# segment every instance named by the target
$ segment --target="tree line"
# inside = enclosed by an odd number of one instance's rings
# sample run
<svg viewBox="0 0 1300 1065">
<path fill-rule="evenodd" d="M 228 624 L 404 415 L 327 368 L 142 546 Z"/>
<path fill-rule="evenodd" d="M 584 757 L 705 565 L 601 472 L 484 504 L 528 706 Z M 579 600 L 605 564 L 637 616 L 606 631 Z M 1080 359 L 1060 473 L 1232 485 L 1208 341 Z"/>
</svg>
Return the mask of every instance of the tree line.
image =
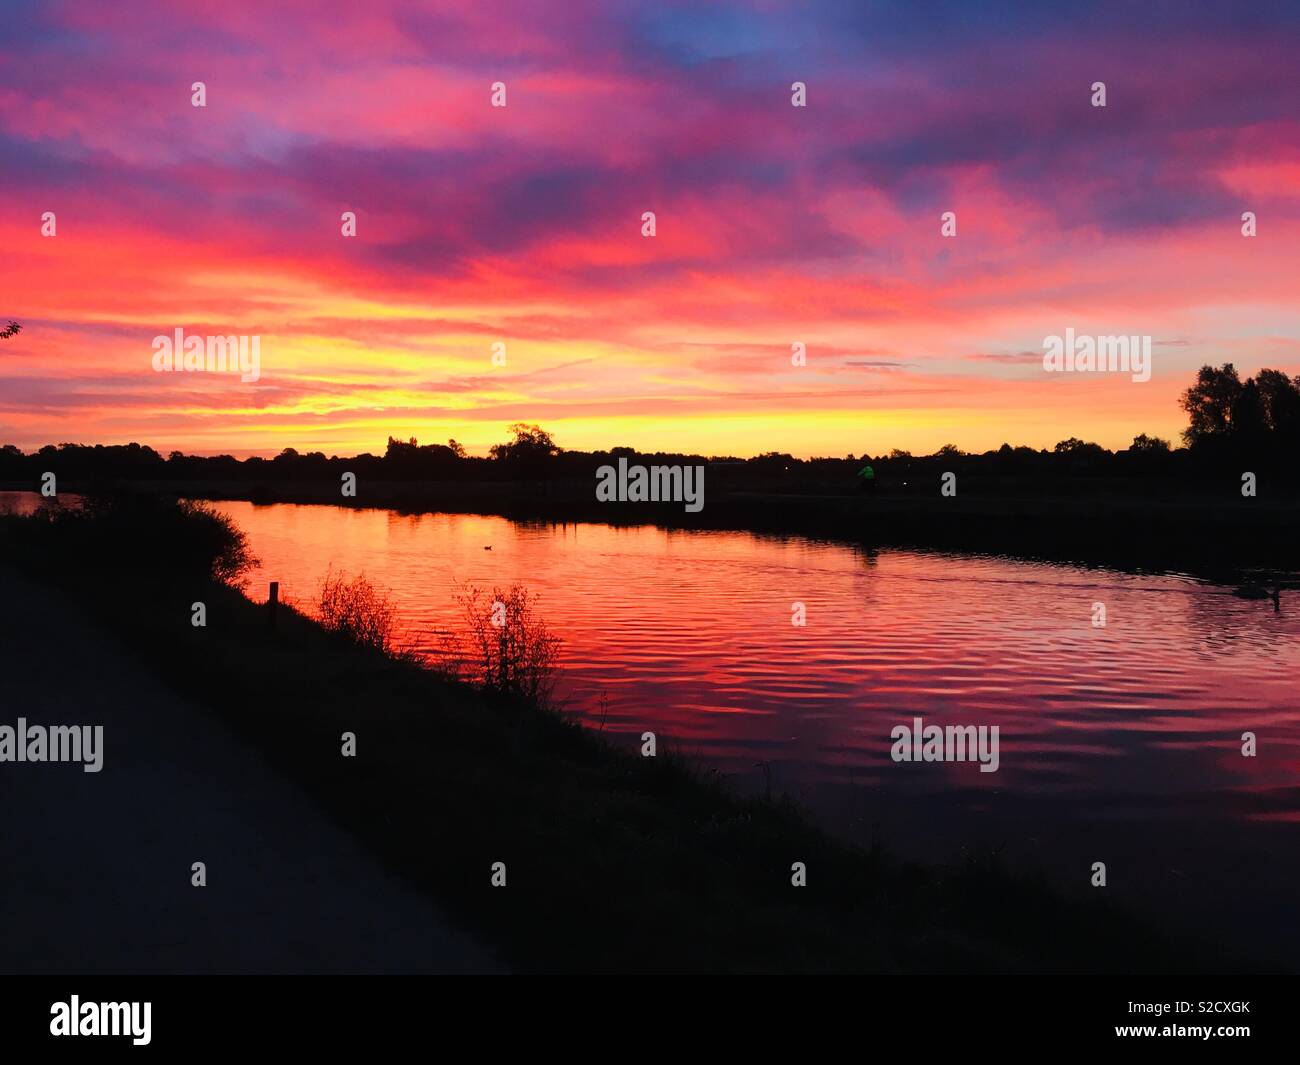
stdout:
<svg viewBox="0 0 1300 1065">
<path fill-rule="evenodd" d="M 420 444 L 418 440 L 389 437 L 384 453 L 342 457 L 288 447 L 272 458 L 186 455 L 176 450 L 165 456 L 145 445 L 48 445 L 28 455 L 13 445 L 0 446 L 0 481 L 10 484 L 29 482 L 48 469 L 65 478 L 176 481 L 308 481 L 335 478 L 344 470 L 385 481 L 447 480 L 452 481 L 588 478 L 595 468 L 623 457 L 656 464 L 704 464 L 734 478 L 751 477 L 760 482 L 849 483 L 862 465 L 871 465 L 883 478 L 919 476 L 933 467 L 1008 476 L 1026 476 L 1052 473 L 1135 476 L 1161 474 L 1192 477 L 1228 467 L 1281 472 L 1294 483 L 1300 452 L 1300 378 L 1266 368 L 1243 381 L 1232 363 L 1203 367 L 1179 401 L 1189 420 L 1180 448 L 1159 437 L 1137 434 L 1128 448 L 1114 451 L 1076 437 L 1064 438 L 1049 450 L 1004 444 L 995 450 L 971 454 L 949 443 L 926 457 L 897 449 L 885 454 L 800 459 L 786 453 L 770 452 L 747 458 L 667 452 L 646 453 L 626 446 L 591 452 L 562 449 L 547 430 L 529 422 L 511 425 L 508 439 L 492 447 L 487 457 L 469 456 L 459 442 Z"/>
</svg>

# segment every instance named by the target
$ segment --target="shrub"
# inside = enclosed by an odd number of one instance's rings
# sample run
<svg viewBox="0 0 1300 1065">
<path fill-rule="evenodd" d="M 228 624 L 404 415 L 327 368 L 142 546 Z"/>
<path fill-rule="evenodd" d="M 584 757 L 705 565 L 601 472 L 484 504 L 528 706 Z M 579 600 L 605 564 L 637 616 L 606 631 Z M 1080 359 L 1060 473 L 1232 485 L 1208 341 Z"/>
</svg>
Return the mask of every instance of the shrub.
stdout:
<svg viewBox="0 0 1300 1065">
<path fill-rule="evenodd" d="M 237 586 L 257 563 L 242 532 L 231 519 L 208 504 L 144 495 L 109 497 L 87 496 L 75 502 L 47 500 L 29 516 L 5 516 L 3 537 L 17 553 L 30 553 L 69 572 L 101 569 L 108 558 L 117 574 L 171 581 L 210 578 Z"/>
<path fill-rule="evenodd" d="M 521 585 L 513 585 L 507 592 L 494 588 L 491 595 L 478 587 L 468 587 L 456 596 L 467 625 L 466 636 L 455 646 L 456 662 L 447 668 L 487 691 L 522 698 L 540 707 L 551 708 L 555 682 L 556 661 L 560 642 L 550 631 L 536 609 L 537 598 Z"/>
<path fill-rule="evenodd" d="M 396 611 L 388 596 L 379 590 L 362 573 L 350 581 L 345 574 L 328 573 L 322 582 L 318 600 L 318 618 L 323 628 L 343 636 L 356 644 L 400 657 L 395 642 Z"/>
<path fill-rule="evenodd" d="M 211 576 L 218 581 L 237 586 L 243 583 L 249 571 L 258 565 L 259 561 L 252 553 L 245 534 L 228 515 L 221 513 L 208 503 L 180 499 L 176 505 L 183 521 L 189 528 L 193 550 L 208 559 Z"/>
</svg>

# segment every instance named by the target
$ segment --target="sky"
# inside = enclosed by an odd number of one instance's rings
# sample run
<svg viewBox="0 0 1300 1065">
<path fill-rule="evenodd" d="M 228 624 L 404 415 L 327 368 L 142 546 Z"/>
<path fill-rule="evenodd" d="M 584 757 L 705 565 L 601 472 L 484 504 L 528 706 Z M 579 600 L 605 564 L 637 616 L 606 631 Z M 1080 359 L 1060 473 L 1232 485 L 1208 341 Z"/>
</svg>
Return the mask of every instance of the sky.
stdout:
<svg viewBox="0 0 1300 1065">
<path fill-rule="evenodd" d="M 1177 400 L 1203 362 L 1300 371 L 1300 3 L 1112 3 L 637 2 L 397 3 L 384 0 L 0 2 L 0 325 L 15 318 L 25 329 L 0 344 L 0 444 L 143 442 L 165 453 L 383 452 L 387 436 L 458 442 L 481 455 L 518 420 L 541 424 L 566 448 L 628 447 L 742 456 L 775 450 L 802 456 L 1051 445 L 1072 435 L 1118 449 L 1142 431 L 1175 440 L 1186 421 Z M 1152 375 L 1045 372 L 1044 339 L 1074 333 L 1152 337 Z M 258 336 L 260 376 L 154 370 L 154 337 Z M 806 85 L 805 107 L 792 106 L 794 82 Z M 1255 214 L 1256 236 L 1243 236 L 1243 212 Z"/>
</svg>

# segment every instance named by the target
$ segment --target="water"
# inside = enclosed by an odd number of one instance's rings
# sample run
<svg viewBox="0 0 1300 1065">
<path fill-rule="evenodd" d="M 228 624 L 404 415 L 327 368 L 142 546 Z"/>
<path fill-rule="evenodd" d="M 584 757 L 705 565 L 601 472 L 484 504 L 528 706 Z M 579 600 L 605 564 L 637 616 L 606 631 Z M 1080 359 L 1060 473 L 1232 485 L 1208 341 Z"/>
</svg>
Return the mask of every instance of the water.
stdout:
<svg viewBox="0 0 1300 1065">
<path fill-rule="evenodd" d="M 455 594 L 466 582 L 491 589 L 521 582 L 540 596 L 540 611 L 562 639 L 560 691 L 570 712 L 631 747 L 649 730 L 718 768 L 742 789 L 786 792 L 806 804 L 826 828 L 863 842 L 878 840 L 902 855 L 941 860 L 998 850 L 1010 863 L 1041 868 L 1066 890 L 1090 891 L 1092 862 L 1107 863 L 1108 892 L 1241 951 L 1300 949 L 1294 900 L 1300 850 L 1300 684 L 1300 593 L 1285 593 L 1281 610 L 1182 575 L 1142 575 L 994 558 L 901 551 L 870 553 L 839 544 L 740 533 L 517 523 L 499 517 L 230 502 L 219 505 L 247 532 L 262 563 L 248 590 L 260 599 L 270 578 L 308 608 L 327 570 L 362 573 L 391 592 L 411 645 L 437 654 L 440 633 L 460 623 Z M 974 763 L 897 764 L 890 758 L 892 728 L 920 716 L 926 723 L 999 725 L 1000 769 L 986 774 Z M 1258 755 L 1242 757 L 1242 734 L 1256 733 Z M 792 625 L 796 602 L 805 605 L 806 625 Z M 1097 603 L 1106 607 L 1106 627 L 1092 625 Z"/>
<path fill-rule="evenodd" d="M 540 611 L 562 640 L 560 693 L 570 711 L 630 747 L 648 730 L 719 768 L 742 789 L 783 791 L 800 799 L 827 828 L 860 841 L 879 840 L 904 855 L 935 859 L 999 850 L 1010 862 L 1043 868 L 1067 889 L 1089 891 L 1092 862 L 1106 862 L 1109 892 L 1237 947 L 1300 951 L 1294 903 L 1300 836 L 1300 593 L 1284 592 L 1281 610 L 1185 576 L 1133 574 L 1003 559 L 893 550 L 876 553 L 802 538 L 587 525 L 521 524 L 497 517 L 228 502 L 217 505 L 246 531 L 262 564 L 247 588 L 259 600 L 272 579 L 307 611 L 327 570 L 362 573 L 392 594 L 409 644 L 437 654 L 440 633 L 460 624 L 455 594 L 466 582 L 490 589 L 520 582 L 540 596 Z M 890 759 L 891 729 L 919 717 L 927 723 L 999 726 L 1000 769 L 982 774 L 976 764 L 900 764 Z M 1242 757 L 1244 732 L 1256 733 L 1257 757 Z M 796 602 L 805 605 L 806 625 L 791 625 Z M 1093 626 L 1095 603 L 1106 607 L 1106 627 Z"/>
<path fill-rule="evenodd" d="M 62 500 L 56 499 L 48 500 L 35 492 L 0 491 L 0 514 L 10 514 L 29 516 L 44 508 L 79 502 L 80 497 L 65 495 Z"/>
</svg>

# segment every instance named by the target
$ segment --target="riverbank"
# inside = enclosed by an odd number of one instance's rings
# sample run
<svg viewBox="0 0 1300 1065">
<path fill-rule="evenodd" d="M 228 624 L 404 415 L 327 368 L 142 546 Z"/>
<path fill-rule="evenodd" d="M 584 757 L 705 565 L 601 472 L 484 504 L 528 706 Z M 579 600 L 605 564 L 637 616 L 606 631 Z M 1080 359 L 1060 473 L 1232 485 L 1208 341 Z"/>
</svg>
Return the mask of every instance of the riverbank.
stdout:
<svg viewBox="0 0 1300 1065">
<path fill-rule="evenodd" d="M 885 484 L 877 495 L 837 493 L 815 485 L 801 491 L 760 491 L 748 482 L 730 483 L 725 475 L 709 479 L 703 510 L 689 514 L 680 503 L 598 503 L 590 482 L 460 482 L 361 481 L 355 497 L 344 497 L 337 482 L 140 481 L 121 486 L 131 491 L 215 500 L 327 504 L 391 509 L 406 513 L 433 512 L 492 514 L 523 521 L 586 522 L 621 525 L 649 524 L 667 528 L 749 531 L 777 535 L 799 535 L 871 547 L 908 547 L 998 555 L 1134 570 L 1183 572 L 1226 582 L 1239 582 L 1259 570 L 1293 583 L 1300 568 L 1300 499 L 1240 496 L 1240 485 L 1228 481 L 1193 494 L 1172 485 L 1082 479 L 1070 484 L 966 478 L 955 497 L 941 497 L 937 485 Z M 93 486 L 69 482 L 60 489 L 73 493 Z"/>
<path fill-rule="evenodd" d="M 106 536 L 93 529 L 42 539 L 40 526 L 2 522 L 6 556 L 23 558 L 114 634 L 124 650 L 180 697 L 203 707 L 307 794 L 392 871 L 439 904 L 512 967 L 528 971 L 796 971 L 1133 972 L 1237 971 L 1245 966 L 1202 945 L 1172 942 L 1081 886 L 1068 898 L 983 856 L 953 868 L 910 866 L 881 852 L 852 848 L 815 829 L 789 803 L 737 799 L 698 769 L 675 757 L 644 758 L 614 749 L 595 734 L 533 707 L 491 699 L 418 668 L 344 643 L 286 607 L 271 630 L 264 609 L 176 560 L 185 525 L 147 508 L 114 518 Z M 213 780 L 213 788 L 239 788 L 241 765 L 232 765 Z M 143 698 L 136 711 L 143 717 L 170 712 L 165 702 Z M 356 735 L 356 758 L 342 756 L 343 733 Z M 195 601 L 206 604 L 206 626 L 190 624 Z M 807 887 L 791 884 L 795 862 L 806 868 Z M 493 863 L 504 863 L 505 886 L 493 886 Z M 63 651 L 70 663 L 79 659 L 75 635 Z M 85 533 L 103 550 L 87 551 Z M 278 876 L 273 858 L 263 875 Z M 358 912 L 373 903 L 358 895 Z M 6 673 L 24 668 L 11 658 Z"/>
</svg>

